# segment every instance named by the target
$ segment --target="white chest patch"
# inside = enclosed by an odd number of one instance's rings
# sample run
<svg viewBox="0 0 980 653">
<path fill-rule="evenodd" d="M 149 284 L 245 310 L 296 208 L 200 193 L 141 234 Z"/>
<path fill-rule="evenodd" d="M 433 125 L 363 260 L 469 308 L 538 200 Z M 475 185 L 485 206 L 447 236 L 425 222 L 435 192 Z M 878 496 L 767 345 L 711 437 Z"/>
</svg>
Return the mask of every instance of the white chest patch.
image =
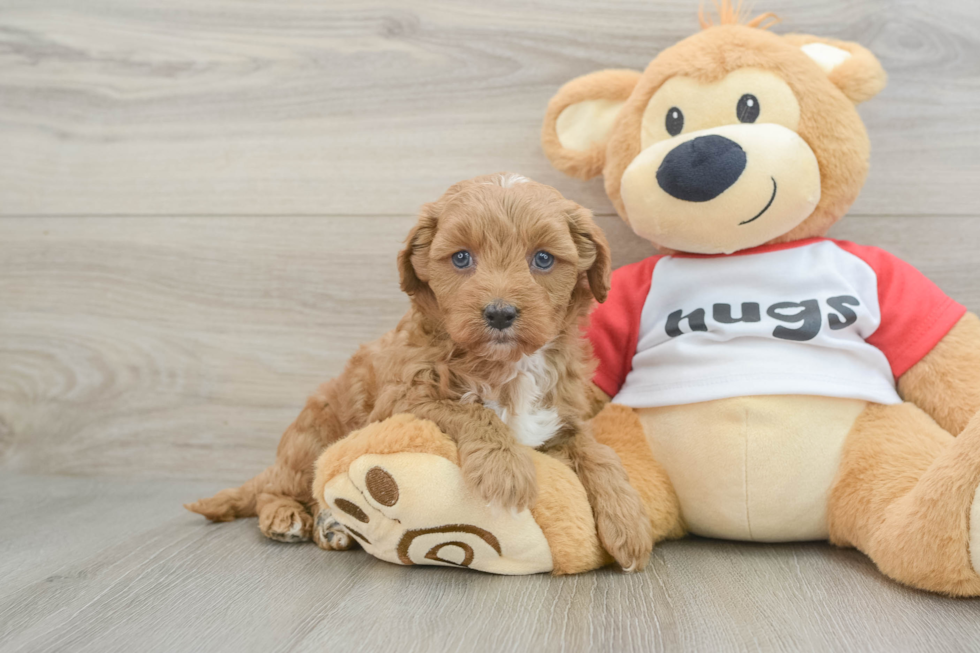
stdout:
<svg viewBox="0 0 980 653">
<path fill-rule="evenodd" d="M 554 436 L 561 427 L 561 421 L 554 407 L 542 405 L 542 399 L 555 387 L 557 380 L 557 372 L 549 366 L 542 350 L 530 356 L 524 356 L 515 366 L 515 376 L 508 384 L 511 388 L 512 405 L 508 408 L 495 401 L 485 401 L 485 406 L 493 410 L 510 427 L 518 441 L 533 448 L 538 448 Z"/>
</svg>

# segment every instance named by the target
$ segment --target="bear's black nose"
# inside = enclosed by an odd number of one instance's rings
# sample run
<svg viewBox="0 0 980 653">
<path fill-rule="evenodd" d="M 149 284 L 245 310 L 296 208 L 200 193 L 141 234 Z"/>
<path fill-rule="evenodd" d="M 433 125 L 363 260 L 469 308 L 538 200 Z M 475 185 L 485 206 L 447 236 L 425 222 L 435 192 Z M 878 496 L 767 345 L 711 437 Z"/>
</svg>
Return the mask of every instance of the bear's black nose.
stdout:
<svg viewBox="0 0 980 653">
<path fill-rule="evenodd" d="M 693 202 L 705 202 L 715 198 L 735 183 L 746 166 L 746 153 L 736 142 L 719 135 L 708 135 L 695 138 L 679 145 L 669 152 L 661 163 L 656 175 L 659 186 L 666 192 L 677 199 Z"/>
</svg>

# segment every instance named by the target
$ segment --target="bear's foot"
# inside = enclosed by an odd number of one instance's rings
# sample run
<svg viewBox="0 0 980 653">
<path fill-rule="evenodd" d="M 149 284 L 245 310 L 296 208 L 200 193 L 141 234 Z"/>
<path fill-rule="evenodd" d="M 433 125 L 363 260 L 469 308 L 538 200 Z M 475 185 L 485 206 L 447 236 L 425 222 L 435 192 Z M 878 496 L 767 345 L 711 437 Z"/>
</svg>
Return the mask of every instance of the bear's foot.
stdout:
<svg viewBox="0 0 980 653">
<path fill-rule="evenodd" d="M 325 452 L 317 467 L 316 498 L 330 515 L 330 528 L 337 534 L 338 526 L 373 556 L 400 565 L 436 565 L 467 568 L 499 574 L 526 574 L 552 571 L 553 565 L 549 543 L 528 508 L 515 513 L 491 508 L 465 483 L 453 445 L 433 424 L 407 416 L 398 416 L 353 434 Z M 387 453 L 370 453 L 394 448 L 404 449 Z"/>
<path fill-rule="evenodd" d="M 535 469 L 538 497 L 533 508 L 511 511 L 492 506 L 465 480 L 455 443 L 432 423 L 403 413 L 360 430 L 329 447 L 317 461 L 313 492 L 324 513 L 328 512 L 339 526 L 328 526 L 324 516 L 323 528 L 345 531 L 371 555 L 396 564 L 456 567 L 506 575 L 548 572 L 564 574 L 586 571 L 612 562 L 598 542 L 595 523 L 584 489 L 572 470 L 544 453 L 528 450 Z"/>
<path fill-rule="evenodd" d="M 955 596 L 980 596 L 980 422 L 978 414 L 958 436 L 953 437 L 913 404 L 871 405 L 861 414 L 846 441 L 828 512 L 832 542 L 855 546 L 867 554 L 886 575 L 913 587 Z"/>
</svg>

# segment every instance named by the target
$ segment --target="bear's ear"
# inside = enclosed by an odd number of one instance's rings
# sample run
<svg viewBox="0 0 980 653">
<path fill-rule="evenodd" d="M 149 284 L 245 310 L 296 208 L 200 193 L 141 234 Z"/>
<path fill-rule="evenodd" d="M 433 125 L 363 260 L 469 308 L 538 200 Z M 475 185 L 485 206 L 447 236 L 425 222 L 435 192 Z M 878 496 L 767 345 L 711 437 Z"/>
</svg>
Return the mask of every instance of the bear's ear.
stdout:
<svg viewBox="0 0 980 653">
<path fill-rule="evenodd" d="M 853 42 L 840 41 L 799 34 L 788 34 L 783 37 L 792 44 L 798 47 L 816 63 L 825 72 L 832 83 L 836 86 L 855 104 L 865 101 L 875 96 L 885 87 L 887 76 L 878 59 L 867 49 Z"/>
<path fill-rule="evenodd" d="M 585 180 L 595 177 L 602 171 L 605 159 L 606 143 L 615 119 L 641 77 L 641 73 L 630 70 L 604 70 L 576 78 L 565 84 L 549 102 L 542 130 L 542 144 L 546 154 L 554 167 L 568 175 Z"/>
</svg>

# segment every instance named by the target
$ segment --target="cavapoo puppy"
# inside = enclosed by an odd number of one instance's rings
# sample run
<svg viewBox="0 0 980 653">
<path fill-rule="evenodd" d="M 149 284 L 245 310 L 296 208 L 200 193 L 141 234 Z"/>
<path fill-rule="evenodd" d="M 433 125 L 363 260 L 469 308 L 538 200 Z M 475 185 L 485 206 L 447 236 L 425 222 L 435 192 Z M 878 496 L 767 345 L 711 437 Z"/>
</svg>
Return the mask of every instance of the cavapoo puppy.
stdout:
<svg viewBox="0 0 980 653">
<path fill-rule="evenodd" d="M 260 529 L 269 538 L 290 542 L 313 538 L 322 549 L 349 549 L 354 540 L 326 510 L 318 513 L 311 487 L 315 461 L 325 447 L 365 425 L 403 412 L 433 421 L 457 443 L 463 477 L 486 502 L 517 512 L 533 505 L 537 493 L 535 470 L 525 445 L 544 451 L 567 463 L 578 475 L 592 504 L 601 543 L 625 570 L 642 569 L 652 548 L 646 511 L 613 450 L 595 441 L 589 427 L 591 355 L 582 330 L 594 298 L 603 302 L 609 289 L 610 257 L 607 243 L 588 210 L 562 197 L 556 190 L 512 173 L 470 179 L 452 186 L 438 201 L 425 205 L 398 259 L 402 290 L 411 296 L 411 307 L 394 330 L 357 350 L 340 376 L 321 385 L 280 441 L 275 464 L 238 488 L 228 489 L 186 507 L 217 522 L 258 515 Z"/>
</svg>

